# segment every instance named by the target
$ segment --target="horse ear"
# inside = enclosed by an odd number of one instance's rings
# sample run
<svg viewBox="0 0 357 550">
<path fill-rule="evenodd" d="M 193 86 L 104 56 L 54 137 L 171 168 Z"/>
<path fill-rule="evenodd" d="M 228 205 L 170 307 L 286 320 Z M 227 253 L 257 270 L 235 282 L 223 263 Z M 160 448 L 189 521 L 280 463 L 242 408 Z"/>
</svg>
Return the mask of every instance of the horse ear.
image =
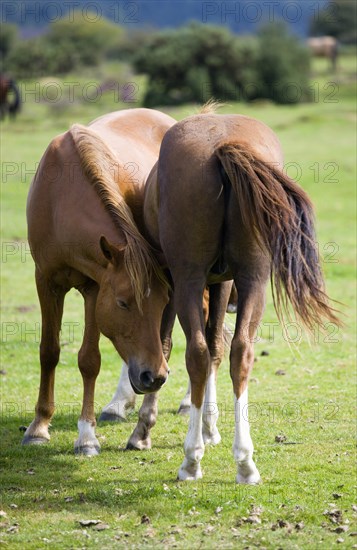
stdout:
<svg viewBox="0 0 357 550">
<path fill-rule="evenodd" d="M 114 265 L 118 265 L 122 259 L 122 253 L 125 248 L 113 244 L 108 241 L 105 236 L 101 236 L 100 241 L 100 247 L 102 252 L 106 259 Z"/>
</svg>

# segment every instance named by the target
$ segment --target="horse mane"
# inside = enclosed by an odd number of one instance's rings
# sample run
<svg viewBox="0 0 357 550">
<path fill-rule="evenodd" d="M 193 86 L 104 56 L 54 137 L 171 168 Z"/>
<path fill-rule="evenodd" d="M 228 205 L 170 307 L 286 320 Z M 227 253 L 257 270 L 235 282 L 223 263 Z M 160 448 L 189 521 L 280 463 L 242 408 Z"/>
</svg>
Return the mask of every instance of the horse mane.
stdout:
<svg viewBox="0 0 357 550">
<path fill-rule="evenodd" d="M 210 98 L 204 105 L 199 108 L 198 114 L 215 114 L 219 108 L 221 108 L 225 104 L 213 98 Z"/>
<path fill-rule="evenodd" d="M 80 159 L 82 170 L 98 194 L 102 202 L 115 224 L 124 234 L 126 242 L 124 253 L 124 261 L 126 269 L 129 275 L 139 309 L 152 277 L 154 273 L 163 284 L 167 284 L 164 275 L 151 250 L 149 244 L 140 233 L 135 222 L 131 211 L 124 198 L 118 185 L 113 176 L 113 172 L 117 174 L 120 163 L 111 149 L 97 134 L 87 127 L 76 124 L 69 129 Z M 120 170 L 121 175 L 126 172 L 124 170 Z"/>
</svg>

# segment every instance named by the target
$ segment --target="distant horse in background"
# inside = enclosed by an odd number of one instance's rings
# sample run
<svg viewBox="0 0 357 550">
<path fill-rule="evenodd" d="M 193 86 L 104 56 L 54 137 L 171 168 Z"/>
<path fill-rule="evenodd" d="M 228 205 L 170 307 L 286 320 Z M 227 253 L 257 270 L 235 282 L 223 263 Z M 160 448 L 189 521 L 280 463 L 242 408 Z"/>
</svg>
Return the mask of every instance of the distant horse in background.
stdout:
<svg viewBox="0 0 357 550">
<path fill-rule="evenodd" d="M 307 40 L 308 46 L 312 55 L 318 57 L 324 57 L 330 60 L 332 69 L 334 71 L 336 70 L 338 53 L 338 42 L 336 38 L 329 36 L 322 36 L 320 37 L 312 37 Z"/>
<path fill-rule="evenodd" d="M 21 97 L 19 89 L 17 85 L 13 79 L 9 78 L 3 74 L 0 74 L 0 119 L 4 119 L 7 113 L 11 118 L 15 118 L 16 114 L 20 111 L 21 105 Z"/>
</svg>

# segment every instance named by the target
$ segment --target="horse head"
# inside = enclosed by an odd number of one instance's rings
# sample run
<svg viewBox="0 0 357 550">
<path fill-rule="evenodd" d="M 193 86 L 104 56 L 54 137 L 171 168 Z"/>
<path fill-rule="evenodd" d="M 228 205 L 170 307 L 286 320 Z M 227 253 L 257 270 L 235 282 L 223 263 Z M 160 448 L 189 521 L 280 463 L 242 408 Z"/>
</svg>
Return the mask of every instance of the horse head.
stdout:
<svg viewBox="0 0 357 550">
<path fill-rule="evenodd" d="M 168 302 L 168 294 L 167 289 L 153 272 L 148 280 L 141 299 L 137 296 L 134 283 L 125 262 L 125 246 L 112 244 L 105 237 L 101 237 L 100 242 L 101 250 L 107 261 L 107 266 L 102 277 L 96 307 L 96 317 L 100 331 L 111 340 L 117 351 L 129 367 L 129 378 L 135 392 L 139 394 L 155 392 L 166 382 L 169 370 L 163 354 L 160 336 L 160 325 L 163 311 Z"/>
</svg>

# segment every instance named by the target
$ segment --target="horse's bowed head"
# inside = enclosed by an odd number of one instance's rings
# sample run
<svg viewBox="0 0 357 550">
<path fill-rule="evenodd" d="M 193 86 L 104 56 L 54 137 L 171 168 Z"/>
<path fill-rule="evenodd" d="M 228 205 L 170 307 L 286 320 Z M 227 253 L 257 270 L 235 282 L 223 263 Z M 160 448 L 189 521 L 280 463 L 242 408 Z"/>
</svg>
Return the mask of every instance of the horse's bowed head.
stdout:
<svg viewBox="0 0 357 550">
<path fill-rule="evenodd" d="M 162 283 L 157 281 L 153 276 L 141 298 L 136 297 L 132 282 L 126 273 L 125 262 L 125 246 L 114 246 L 103 235 L 100 240 L 100 246 L 104 256 L 108 261 L 107 267 L 102 276 L 96 304 L 96 317 L 100 331 L 111 340 L 121 357 L 129 367 L 129 379 L 135 393 L 142 394 L 156 391 L 165 383 L 168 373 L 168 366 L 161 352 L 161 342 L 158 328 L 164 308 L 168 302 L 168 295 L 167 290 Z M 152 350 L 152 357 L 148 359 L 146 352 L 146 347 L 160 352 L 157 358 Z M 137 342 L 138 334 L 142 338 L 145 352 L 141 352 L 142 347 Z"/>
</svg>

